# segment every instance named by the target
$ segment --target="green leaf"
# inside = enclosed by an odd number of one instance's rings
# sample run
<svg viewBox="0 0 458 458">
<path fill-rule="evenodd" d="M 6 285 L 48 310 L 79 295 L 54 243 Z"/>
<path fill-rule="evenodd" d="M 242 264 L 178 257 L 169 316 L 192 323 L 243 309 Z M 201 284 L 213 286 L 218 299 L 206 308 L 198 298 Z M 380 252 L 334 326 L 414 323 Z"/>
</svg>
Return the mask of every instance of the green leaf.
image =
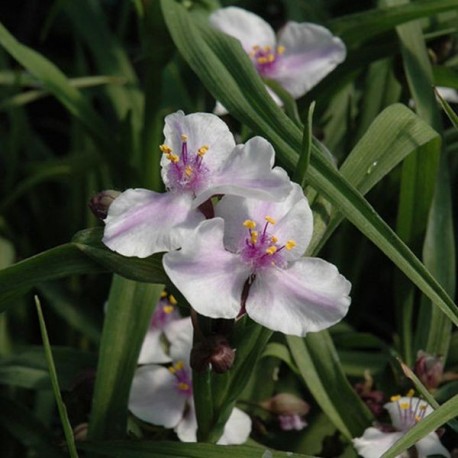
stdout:
<svg viewBox="0 0 458 458">
<path fill-rule="evenodd" d="M 392 446 L 388 451 L 383 454 L 381 458 L 395 458 L 428 434 L 436 430 L 444 424 L 455 417 L 458 411 L 458 394 L 446 402 L 433 412 L 420 421 Z"/>
<path fill-rule="evenodd" d="M 448 103 L 442 96 L 438 90 L 439 89 L 435 88 L 435 93 L 442 107 L 442 108 L 448 117 L 453 126 L 458 129 L 458 116 Z"/>
<path fill-rule="evenodd" d="M 258 133 L 269 139 L 277 150 L 279 160 L 290 171 L 294 169 L 301 143 L 301 132 L 275 104 L 267 93 L 251 62 L 237 41 L 211 29 L 205 24 L 197 23 L 183 7 L 171 0 L 161 0 L 163 13 L 174 41 L 181 53 L 206 86 L 223 104 L 228 110 Z M 413 254 L 365 200 L 314 148 L 309 167 L 308 182 L 331 202 L 393 261 L 454 323 L 458 324 L 458 309 L 443 289 Z M 422 132 L 429 132 L 430 140 L 436 136 L 429 126 L 422 124 Z"/>
<path fill-rule="evenodd" d="M 372 416 L 367 408 L 350 385 L 341 368 L 337 354 L 327 331 L 322 331 L 318 333 L 309 333 L 305 339 L 291 336 L 286 337 L 289 348 L 295 363 L 298 368 L 304 382 L 323 411 L 329 418 L 339 431 L 349 439 L 359 436 L 372 421 Z M 347 409 L 350 404 L 352 406 L 351 410 Z"/>
<path fill-rule="evenodd" d="M 78 454 L 76 450 L 75 441 L 71 425 L 68 417 L 66 408 L 62 398 L 51 348 L 45 323 L 39 299 L 35 295 L 35 300 L 43 343 L 44 349 L 49 371 L 52 388 L 56 402 L 68 449 L 69 454 L 71 458 L 78 458 Z"/>
<path fill-rule="evenodd" d="M 95 385 L 88 433 L 90 438 L 115 438 L 124 437 L 127 432 L 128 398 L 142 343 L 150 322 L 152 313 L 163 290 L 163 286 L 136 282 L 114 275 L 109 297 L 99 353 L 99 360 Z"/>
<path fill-rule="evenodd" d="M 261 447 L 225 445 L 221 446 L 211 444 L 197 443 L 160 442 L 144 441 L 138 442 L 128 441 L 112 441 L 108 442 L 86 442 L 78 445 L 82 450 L 102 453 L 104 456 L 124 458 L 211 458 L 223 456 L 229 458 L 283 458 L 286 456 L 293 458 L 314 458 L 309 456 L 290 452 L 281 452 Z"/>
</svg>

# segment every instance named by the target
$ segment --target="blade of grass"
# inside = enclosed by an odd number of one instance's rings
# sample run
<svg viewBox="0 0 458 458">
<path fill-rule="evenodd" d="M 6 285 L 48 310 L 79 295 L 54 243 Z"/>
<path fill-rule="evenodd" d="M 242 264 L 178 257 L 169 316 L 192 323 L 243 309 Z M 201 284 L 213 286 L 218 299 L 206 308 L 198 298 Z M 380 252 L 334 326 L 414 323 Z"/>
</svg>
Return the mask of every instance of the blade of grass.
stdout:
<svg viewBox="0 0 458 458">
<path fill-rule="evenodd" d="M 51 383 L 59 414 L 67 445 L 69 454 L 71 458 L 78 458 L 78 454 L 76 449 L 74 437 L 72 428 L 68 418 L 66 408 L 62 398 L 53 357 L 45 323 L 39 299 L 35 295 L 35 300 L 43 343 L 50 376 Z"/>
<path fill-rule="evenodd" d="M 312 150 L 312 144 L 313 136 L 312 132 L 313 122 L 313 114 L 315 106 L 315 102 L 312 102 L 309 107 L 303 133 L 301 153 L 299 157 L 297 165 L 296 170 L 293 176 L 293 181 L 297 182 L 304 188 L 306 184 L 306 177 L 307 171 L 310 161 Z"/>
</svg>

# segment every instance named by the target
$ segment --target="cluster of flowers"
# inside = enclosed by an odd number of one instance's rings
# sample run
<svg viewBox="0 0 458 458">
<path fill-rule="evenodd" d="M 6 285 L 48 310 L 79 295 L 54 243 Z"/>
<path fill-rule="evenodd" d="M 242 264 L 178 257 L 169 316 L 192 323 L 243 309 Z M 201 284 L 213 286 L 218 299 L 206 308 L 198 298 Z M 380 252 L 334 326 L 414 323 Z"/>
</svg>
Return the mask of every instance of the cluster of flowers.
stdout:
<svg viewBox="0 0 458 458">
<path fill-rule="evenodd" d="M 160 148 L 162 152 L 162 176 L 167 192 L 159 193 L 142 189 L 130 189 L 122 193 L 111 203 L 105 222 L 104 242 L 109 248 L 126 256 L 145 257 L 164 250 L 163 265 L 170 279 L 198 313 L 213 318 L 234 319 L 246 313 L 255 321 L 273 330 L 300 336 L 329 327 L 342 319 L 350 303 L 350 284 L 337 270 L 335 266 L 321 259 L 302 256 L 312 236 L 313 224 L 312 212 L 301 188 L 290 181 L 284 169 L 274 166 L 274 149 L 264 138 L 254 137 L 245 144 L 236 145 L 227 125 L 215 115 L 203 113 L 186 114 L 179 112 L 166 116 L 164 130 L 165 142 Z"/>
<path fill-rule="evenodd" d="M 153 314 L 148 332 L 145 337 L 139 357 L 140 367 L 136 370 L 132 384 L 129 401 L 129 408 L 135 416 L 146 422 L 174 429 L 179 439 L 184 442 L 196 442 L 197 424 L 193 400 L 192 381 L 192 373 L 190 365 L 190 354 L 192 346 L 193 332 L 190 318 L 181 318 L 176 306 L 176 302 L 173 297 L 164 293 Z M 225 426 L 223 434 L 219 440 L 218 444 L 239 444 L 246 441 L 251 431 L 251 422 L 250 417 L 239 409 L 234 408 Z"/>
</svg>

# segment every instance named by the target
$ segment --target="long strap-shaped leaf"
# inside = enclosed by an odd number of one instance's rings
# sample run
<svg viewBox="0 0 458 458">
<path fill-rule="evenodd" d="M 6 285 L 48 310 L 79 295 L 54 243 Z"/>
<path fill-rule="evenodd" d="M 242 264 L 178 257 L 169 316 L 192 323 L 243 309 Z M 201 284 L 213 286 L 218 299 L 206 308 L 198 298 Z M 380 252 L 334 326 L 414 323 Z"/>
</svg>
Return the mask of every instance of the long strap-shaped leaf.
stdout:
<svg viewBox="0 0 458 458">
<path fill-rule="evenodd" d="M 276 148 L 280 159 L 289 171 L 294 169 L 301 143 L 301 132 L 272 101 L 265 90 L 250 61 L 237 41 L 218 32 L 211 30 L 209 25 L 202 22 L 195 18 L 180 5 L 172 0 L 161 0 L 164 16 L 172 36 L 180 52 L 213 95 L 219 99 L 227 109 L 240 120 L 270 140 Z M 454 323 L 458 325 L 458 309 L 451 299 L 418 259 L 381 218 L 357 190 L 353 187 L 314 150 L 308 170 L 308 182 L 322 193 L 365 235 L 379 247 Z M 418 129 L 430 132 L 430 141 L 437 137 L 433 130 L 419 119 L 407 135 L 414 136 Z M 398 132 L 401 137 L 406 133 Z M 419 144 L 429 142 L 424 140 Z"/>
</svg>

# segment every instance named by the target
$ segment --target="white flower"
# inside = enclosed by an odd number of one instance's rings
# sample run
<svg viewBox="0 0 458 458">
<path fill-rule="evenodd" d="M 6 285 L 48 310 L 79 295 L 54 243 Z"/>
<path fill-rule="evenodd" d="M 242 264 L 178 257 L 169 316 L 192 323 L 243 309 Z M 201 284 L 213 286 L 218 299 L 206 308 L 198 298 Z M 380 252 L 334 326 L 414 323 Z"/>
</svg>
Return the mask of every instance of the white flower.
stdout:
<svg viewBox="0 0 458 458">
<path fill-rule="evenodd" d="M 252 319 L 268 328 L 288 334 L 304 336 L 307 332 L 322 330 L 340 321 L 346 313 L 350 302 L 349 293 L 351 285 L 338 271 L 335 266 L 321 259 L 301 257 L 310 241 L 313 228 L 312 213 L 300 186 L 294 184 L 291 192 L 285 200 L 277 203 L 229 196 L 223 198 L 216 208 L 216 218 L 201 223 L 183 244 L 181 250 L 167 253 L 163 259 L 163 265 L 170 279 L 198 313 L 213 318 L 235 318 L 246 312 Z"/>
<path fill-rule="evenodd" d="M 408 431 L 426 416 L 430 414 L 433 410 L 429 404 L 419 398 L 408 396 L 404 397 L 396 396 L 392 398 L 392 401 L 383 406 L 388 410 L 395 432 L 384 432 L 374 427 L 370 427 L 366 429 L 362 437 L 353 439 L 353 443 L 358 453 L 364 458 L 379 458 L 390 448 Z M 442 445 L 436 432 L 431 432 L 415 444 L 415 448 L 417 453 L 418 458 L 426 458 L 430 455 L 441 455 L 446 457 L 450 457 L 450 453 Z M 402 458 L 408 455 L 398 455 Z"/>
<path fill-rule="evenodd" d="M 272 146 L 263 138 L 256 136 L 243 145 L 236 145 L 233 137 L 226 124 L 214 115 L 206 113 L 197 113 L 185 115 L 182 111 L 166 116 L 164 130 L 165 144 L 160 146 L 163 153 L 161 161 L 162 177 L 168 192 L 158 193 L 144 189 L 128 189 L 116 198 L 110 205 L 106 219 L 103 241 L 109 248 L 125 256 L 136 256 L 142 258 L 157 252 L 172 250 L 180 247 L 182 241 L 206 216 L 197 208 L 215 194 L 250 195 L 265 199 L 280 200 L 288 194 L 291 186 L 286 172 L 278 167 L 273 167 L 275 153 Z"/>
</svg>

